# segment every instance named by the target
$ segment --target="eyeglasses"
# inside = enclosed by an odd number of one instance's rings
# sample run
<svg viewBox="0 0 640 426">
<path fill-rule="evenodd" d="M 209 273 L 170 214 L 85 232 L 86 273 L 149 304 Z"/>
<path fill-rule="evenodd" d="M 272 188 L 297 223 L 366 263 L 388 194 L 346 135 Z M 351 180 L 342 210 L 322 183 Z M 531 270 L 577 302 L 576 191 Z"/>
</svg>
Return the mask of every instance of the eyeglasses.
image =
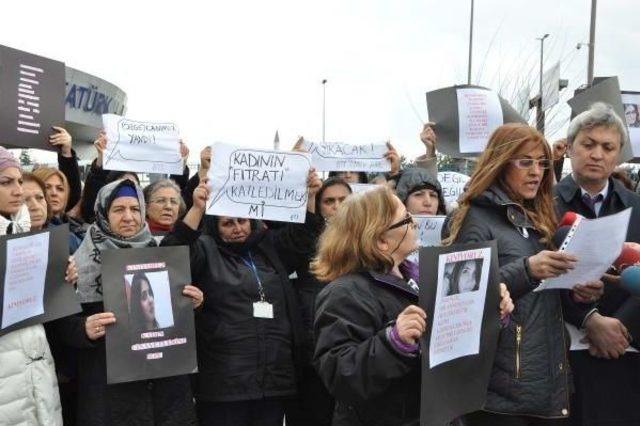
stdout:
<svg viewBox="0 0 640 426">
<path fill-rule="evenodd" d="M 404 218 L 401 220 L 389 226 L 387 230 L 392 230 L 409 224 L 414 225 L 415 223 L 412 215 L 408 212 L 407 212 Z"/>
<path fill-rule="evenodd" d="M 535 165 L 544 170 L 552 168 L 552 160 L 548 159 L 538 159 L 522 158 L 520 159 L 512 159 L 510 160 L 517 168 L 522 169 L 531 169 Z"/>
<path fill-rule="evenodd" d="M 161 197 L 150 200 L 150 203 L 165 205 L 169 204 L 171 206 L 178 206 L 180 205 L 180 201 L 176 198 L 168 198 Z"/>
</svg>

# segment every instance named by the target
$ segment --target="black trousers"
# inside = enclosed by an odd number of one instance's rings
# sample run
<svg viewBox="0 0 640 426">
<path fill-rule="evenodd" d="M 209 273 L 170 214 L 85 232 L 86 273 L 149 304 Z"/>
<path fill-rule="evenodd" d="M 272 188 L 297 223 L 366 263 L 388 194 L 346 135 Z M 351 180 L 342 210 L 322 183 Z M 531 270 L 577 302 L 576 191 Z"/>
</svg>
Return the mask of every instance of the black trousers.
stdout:
<svg viewBox="0 0 640 426">
<path fill-rule="evenodd" d="M 498 414 L 490 413 L 482 411 L 478 411 L 464 416 L 464 425 L 467 426 L 564 426 L 568 424 L 566 419 L 545 419 L 527 416 L 522 416 Z"/>
<path fill-rule="evenodd" d="M 335 402 L 333 398 L 329 393 L 314 368 L 309 364 L 304 370 L 302 380 L 300 384 L 298 397 L 292 400 L 287 406 L 285 411 L 286 415 L 286 426 L 331 426 Z"/>
<path fill-rule="evenodd" d="M 640 353 L 628 353 L 616 360 L 606 360 L 593 357 L 589 355 L 588 351 L 571 351 L 569 357 L 573 373 L 575 391 L 571 403 L 571 415 L 570 420 L 572 426 L 614 426 L 640 425 Z"/>
<path fill-rule="evenodd" d="M 196 410 L 200 426 L 282 426 L 284 418 L 284 409 L 287 399 L 271 398 L 257 400 L 225 402 L 211 402 L 198 400 L 196 404 Z"/>
</svg>

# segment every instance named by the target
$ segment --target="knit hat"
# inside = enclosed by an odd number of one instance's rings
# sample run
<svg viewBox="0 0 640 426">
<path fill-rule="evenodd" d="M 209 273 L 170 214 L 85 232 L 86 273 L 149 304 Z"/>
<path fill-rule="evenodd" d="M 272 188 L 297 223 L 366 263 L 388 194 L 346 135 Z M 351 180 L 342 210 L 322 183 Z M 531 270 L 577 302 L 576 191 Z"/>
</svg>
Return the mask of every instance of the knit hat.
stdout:
<svg viewBox="0 0 640 426">
<path fill-rule="evenodd" d="M 0 171 L 4 170 L 8 168 L 13 167 L 20 169 L 20 165 L 19 163 L 12 154 L 12 153 L 3 147 L 0 147 Z"/>
</svg>

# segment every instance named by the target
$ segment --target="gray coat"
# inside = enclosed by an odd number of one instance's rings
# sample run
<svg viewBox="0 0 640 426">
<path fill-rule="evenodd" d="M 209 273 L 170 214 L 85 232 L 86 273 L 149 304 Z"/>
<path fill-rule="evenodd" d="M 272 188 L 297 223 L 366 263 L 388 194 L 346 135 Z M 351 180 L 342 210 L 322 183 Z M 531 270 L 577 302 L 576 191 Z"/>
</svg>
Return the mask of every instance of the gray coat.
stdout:
<svg viewBox="0 0 640 426">
<path fill-rule="evenodd" d="M 490 412 L 551 418 L 567 417 L 569 408 L 569 381 L 567 357 L 568 336 L 565 337 L 560 296 L 556 290 L 532 292 L 536 285 L 526 272 L 525 259 L 547 248 L 538 240 L 542 237 L 533 227 L 517 204 L 513 203 L 503 191 L 496 187 L 492 187 L 480 197 L 474 199 L 455 242 L 466 243 L 493 240 L 497 241 L 501 281 L 507 285 L 515 304 L 509 325 L 501 331 L 499 342 L 484 409 Z"/>
</svg>

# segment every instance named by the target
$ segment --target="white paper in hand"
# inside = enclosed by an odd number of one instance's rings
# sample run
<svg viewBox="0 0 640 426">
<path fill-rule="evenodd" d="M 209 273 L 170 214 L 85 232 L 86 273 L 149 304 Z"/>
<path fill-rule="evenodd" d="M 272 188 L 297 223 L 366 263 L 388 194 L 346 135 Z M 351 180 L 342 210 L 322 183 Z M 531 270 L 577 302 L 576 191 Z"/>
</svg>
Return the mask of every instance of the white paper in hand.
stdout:
<svg viewBox="0 0 640 426">
<path fill-rule="evenodd" d="M 578 259 L 573 270 L 557 277 L 545 280 L 533 291 L 538 291 L 550 289 L 571 289 L 576 285 L 599 280 L 621 253 L 626 238 L 631 212 L 631 207 L 621 212 L 595 219 L 580 218 L 573 233 L 568 234 L 560 250 L 573 255 Z"/>
</svg>

